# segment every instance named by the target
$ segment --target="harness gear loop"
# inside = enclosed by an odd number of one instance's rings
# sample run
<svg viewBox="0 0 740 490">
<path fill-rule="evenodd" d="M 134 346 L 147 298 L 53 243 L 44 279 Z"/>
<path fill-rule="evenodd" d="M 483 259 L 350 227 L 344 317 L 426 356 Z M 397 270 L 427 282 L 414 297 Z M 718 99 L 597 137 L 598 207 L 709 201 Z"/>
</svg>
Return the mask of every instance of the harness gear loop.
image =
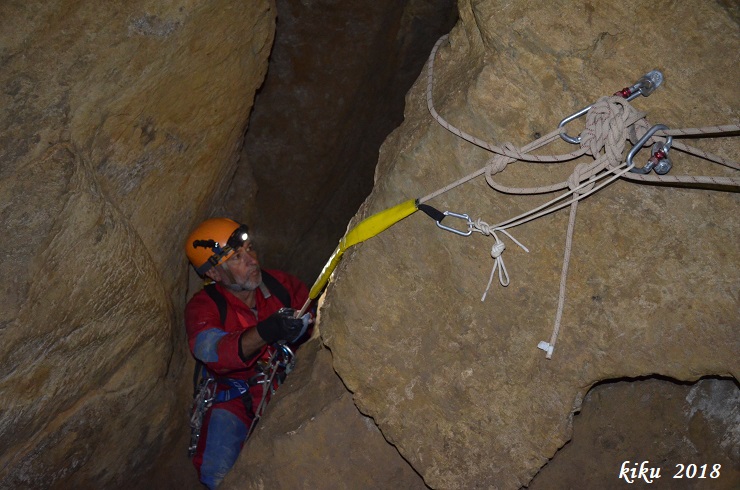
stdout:
<svg viewBox="0 0 740 490">
<path fill-rule="evenodd" d="M 248 409 L 251 413 L 251 398 L 248 391 L 251 386 L 262 385 L 262 397 L 253 417 L 247 437 L 248 438 L 256 424 L 262 416 L 271 396 L 275 394 L 277 389 L 275 382 L 279 387 L 284 381 L 286 376 L 295 368 L 296 362 L 294 353 L 286 344 L 276 344 L 269 360 L 258 365 L 259 373 L 247 381 L 230 378 L 215 378 L 209 375 L 204 376 L 200 383 L 194 402 L 190 420 L 191 436 L 188 452 L 189 457 L 195 455 L 202 427 L 203 418 L 208 410 L 212 405 L 225 402 L 240 397 L 248 397 L 244 404 L 249 403 Z M 217 391 L 217 380 L 231 387 L 227 390 Z"/>
<path fill-rule="evenodd" d="M 658 87 L 662 84 L 663 76 L 661 72 L 657 70 L 653 70 L 642 77 L 633 85 L 625 88 L 615 93 L 614 96 L 619 96 L 629 101 L 633 100 L 640 95 L 647 97 Z M 594 106 L 592 104 L 584 108 L 560 121 L 557 128 L 562 128 L 570 122 L 586 114 Z M 573 137 L 564 132 L 559 134 L 563 140 L 569 143 L 578 144 L 581 142 L 581 136 Z"/>
<path fill-rule="evenodd" d="M 216 390 L 216 383 L 213 377 L 207 376 L 202 379 L 196 392 L 196 396 L 194 401 L 190 419 L 191 434 L 190 443 L 188 449 L 188 457 L 193 457 L 195 454 L 202 427 L 202 421 L 205 414 L 214 401 Z"/>
<path fill-rule="evenodd" d="M 286 374 L 291 371 L 295 366 L 296 362 L 294 353 L 288 346 L 283 343 L 275 344 L 275 349 L 272 353 L 268 363 L 269 369 L 269 373 L 263 373 L 264 377 L 261 382 L 263 390 L 263 395 L 255 413 L 251 424 L 245 439 L 249 438 L 265 410 L 270 397 L 276 392 L 273 383 L 280 367 L 284 368 Z M 282 384 L 282 379 L 278 376 L 278 384 Z"/>
</svg>

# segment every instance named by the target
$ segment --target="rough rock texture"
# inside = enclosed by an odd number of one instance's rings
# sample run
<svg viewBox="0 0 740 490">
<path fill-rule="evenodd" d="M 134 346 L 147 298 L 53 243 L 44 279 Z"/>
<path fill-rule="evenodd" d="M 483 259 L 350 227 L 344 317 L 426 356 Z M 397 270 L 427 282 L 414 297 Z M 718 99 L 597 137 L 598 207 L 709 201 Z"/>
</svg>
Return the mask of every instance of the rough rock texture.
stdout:
<svg viewBox="0 0 740 490">
<path fill-rule="evenodd" d="M 168 488 L 139 476 L 163 454 L 184 450 L 171 442 L 183 435 L 189 378 L 181 320 L 186 268 L 179 248 L 182 235 L 214 209 L 231 179 L 253 97 L 265 73 L 277 11 L 272 1 L 135 1 L 118 4 L 59 1 L 0 3 L 0 222 L 4 223 L 0 334 L 0 488 Z M 440 231 L 424 216 L 416 215 L 347 254 L 328 293 L 322 328 L 340 374 L 360 407 L 431 486 L 440 488 L 515 487 L 525 484 L 570 436 L 572 415 L 588 388 L 601 380 L 657 373 L 689 381 L 707 374 L 738 376 L 738 197 L 726 192 L 645 186 L 619 182 L 580 205 L 563 330 L 552 362 L 534 347 L 549 336 L 555 309 L 566 217 L 562 212 L 513 231 L 532 251 L 527 255 L 510 243 L 504 257 L 513 280 L 508 289 L 495 288 L 485 304 L 478 300 L 490 272 L 489 239 L 457 237 Z M 667 83 L 655 95 L 634 104 L 670 127 L 737 122 L 738 8 L 730 2 L 557 2 L 466 0 L 459 4 L 461 21 L 437 59 L 436 106 L 453 123 L 494 142 L 522 144 L 551 129 L 563 117 L 657 66 L 666 73 Z M 329 367 L 327 352 L 315 346 L 301 354 L 302 366 L 276 400 L 226 485 L 260 487 L 279 468 L 281 484 L 318 488 L 423 488 L 423 483 L 353 406 Z M 324 224 L 345 228 L 339 214 L 310 224 L 316 210 L 349 209 L 361 193 L 357 166 L 313 168 L 322 186 L 306 188 L 305 174 L 270 164 L 237 175 L 248 187 L 230 191 L 230 204 L 264 231 L 265 245 L 291 235 L 272 261 L 292 270 L 310 259 L 289 249 L 302 239 L 319 244 L 310 252 L 324 259 L 336 241 Z M 431 120 L 426 110 L 423 77 L 408 95 L 406 121 L 381 151 L 375 189 L 362 215 L 437 188 L 484 164 L 488 154 L 455 138 Z M 334 38 L 320 49 L 302 46 L 290 58 L 299 65 L 308 54 L 341 60 L 341 71 L 310 70 L 328 103 L 347 108 L 348 100 L 334 99 L 336 86 L 351 88 L 369 74 L 382 83 L 347 97 L 364 102 L 392 85 L 396 73 L 414 65 L 385 54 L 353 73 L 355 58 L 406 45 L 408 38 L 393 36 L 397 25 L 422 33 L 421 13 L 443 3 L 373 3 L 350 24 L 364 28 L 370 20 L 390 23 L 355 54 Z M 314 157 L 328 161 L 374 161 L 366 141 L 383 139 L 362 122 L 380 119 L 373 102 L 328 119 L 324 111 L 284 119 L 299 126 L 288 146 L 272 143 L 258 158 L 247 154 L 245 162 L 256 166 L 268 155 L 278 164 L 319 147 Z M 480 179 L 431 203 L 495 222 L 543 201 L 493 194 Z M 289 4 L 283 19 L 328 30 L 343 2 L 305 0 Z M 516 165 L 499 178 L 518 185 L 563 180 L 574 165 L 554 166 Z M 730 172 L 677 154 L 675 170 L 694 174 Z M 297 105 L 312 98 L 299 89 L 293 99 L 282 89 L 271 98 Z M 738 159 L 737 142 L 700 144 Z M 307 226 L 282 233 L 285 209 Z M 335 141 L 310 131 L 316 120 L 330 129 Z M 339 136 L 335 129 L 359 125 L 361 137 Z M 249 207 L 256 184 L 264 191 L 258 208 Z M 311 6 L 325 7 L 316 21 L 305 17 Z M 321 263 L 297 271 L 310 281 Z M 276 225 L 271 230 L 251 209 L 258 209 Z M 276 73 L 289 79 L 286 64 L 276 63 Z M 279 194 L 287 186 L 292 191 L 282 204 Z M 310 208 L 309 193 L 322 199 Z"/>
<path fill-rule="evenodd" d="M 703 379 L 694 384 L 669 382 L 657 379 L 648 379 L 640 381 L 608 383 L 596 386 L 584 398 L 582 411 L 574 419 L 572 440 L 557 453 L 527 487 L 531 490 L 578 488 L 623 488 L 628 482 L 617 477 L 624 462 L 630 461 L 629 467 L 636 462 L 650 461 L 647 466 L 660 469 L 660 479 L 654 479 L 649 488 L 678 489 L 736 489 L 740 484 L 740 390 L 735 380 L 717 379 Z M 647 485 L 644 480 L 638 479 L 635 485 Z M 690 468 L 685 467 L 696 464 L 696 473 Z"/>
<path fill-rule="evenodd" d="M 377 488 L 420 489 L 427 488 L 420 476 L 399 456 L 397 451 L 385 441 L 372 419 L 359 415 L 351 396 L 332 369 L 330 354 L 316 338 L 302 347 L 298 354 L 297 368 L 280 390 L 268 409 L 267 413 L 245 447 L 237 463 L 219 488 L 227 489 L 262 488 L 338 489 L 352 490 Z"/>
<path fill-rule="evenodd" d="M 1 273 L 5 279 L 0 295 L 0 393 L 0 488 L 112 488 L 128 484 L 153 462 L 183 426 L 182 409 L 189 390 L 172 389 L 182 380 L 186 348 L 180 320 L 184 297 L 185 268 L 180 246 L 182 236 L 211 209 L 212 201 L 231 174 L 255 92 L 264 77 L 274 29 L 275 9 L 271 1 L 243 2 L 141 1 L 106 3 L 81 1 L 3 2 L 0 6 L 0 197 L 0 220 L 3 224 Z"/>
<path fill-rule="evenodd" d="M 511 279 L 509 288 L 494 287 L 486 302 L 479 301 L 491 269 L 490 238 L 457 236 L 439 230 L 419 212 L 346 254 L 327 293 L 322 314 L 322 334 L 333 355 L 335 367 L 363 413 L 373 417 L 383 433 L 433 488 L 517 488 L 525 484 L 570 437 L 572 417 L 589 387 L 602 380 L 658 374 L 681 380 L 694 380 L 704 375 L 738 376 L 738 274 L 740 265 L 738 195 L 728 192 L 640 185 L 620 181 L 580 204 L 561 333 L 552 361 L 536 348 L 539 341 L 549 339 L 555 315 L 568 212 L 560 212 L 512 230 L 516 238 L 531 249 L 527 255 L 508 240 L 504 256 Z M 491 142 L 524 144 L 556 127 L 559 120 L 606 94 L 611 94 L 656 66 L 666 75 L 665 86 L 649 98 L 633 102 L 654 121 L 678 128 L 738 122 L 737 94 L 739 33 L 735 13 L 721 3 L 670 2 L 534 2 L 460 1 L 461 20 L 437 58 L 435 100 L 438 110 L 452 123 Z M 456 138 L 430 118 L 425 101 L 426 82 L 422 77 L 408 95 L 405 123 L 383 144 L 374 189 L 359 216 L 365 216 L 412 197 L 424 195 L 484 165 L 488 153 Z M 431 201 L 433 205 L 497 223 L 546 201 L 544 197 L 519 197 L 494 193 L 481 178 Z M 496 178 L 513 186 L 563 182 L 576 164 L 547 166 L 517 164 Z M 729 175 L 732 171 L 676 154 L 674 173 Z M 738 160 L 740 153 L 735 140 L 704 146 Z M 568 150 L 564 143 L 548 153 Z"/>
<path fill-rule="evenodd" d="M 252 224 L 264 263 L 290 270 L 310 285 L 344 233 L 348 222 L 372 188 L 372 178 L 381 143 L 402 121 L 404 96 L 417 77 L 429 51 L 438 37 L 451 29 L 457 16 L 454 0 L 310 0 L 282 0 L 277 2 L 278 18 L 276 38 L 265 83 L 258 95 L 236 174 L 226 204 L 227 213 Z"/>
</svg>

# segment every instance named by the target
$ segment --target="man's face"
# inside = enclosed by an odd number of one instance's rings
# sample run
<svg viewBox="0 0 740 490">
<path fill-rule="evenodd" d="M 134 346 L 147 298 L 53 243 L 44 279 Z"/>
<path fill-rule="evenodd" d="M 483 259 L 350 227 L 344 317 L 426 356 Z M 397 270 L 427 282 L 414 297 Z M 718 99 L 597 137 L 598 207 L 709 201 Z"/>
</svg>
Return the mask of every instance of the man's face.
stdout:
<svg viewBox="0 0 740 490">
<path fill-rule="evenodd" d="M 260 265 L 255 251 L 250 240 L 247 240 L 242 247 L 236 250 L 234 254 L 223 264 L 226 277 L 221 280 L 227 284 L 237 284 L 248 290 L 255 290 L 262 281 Z"/>
</svg>

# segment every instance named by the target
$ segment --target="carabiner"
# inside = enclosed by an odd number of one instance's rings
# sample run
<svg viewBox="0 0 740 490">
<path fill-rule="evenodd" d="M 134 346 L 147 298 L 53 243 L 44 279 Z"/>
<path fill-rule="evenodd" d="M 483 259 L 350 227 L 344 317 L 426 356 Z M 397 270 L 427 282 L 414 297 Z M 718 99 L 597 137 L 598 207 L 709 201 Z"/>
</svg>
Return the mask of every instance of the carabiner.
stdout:
<svg viewBox="0 0 740 490">
<path fill-rule="evenodd" d="M 448 211 L 444 211 L 444 216 L 450 216 L 466 220 L 468 227 L 468 231 L 464 232 L 444 225 L 441 222 L 444 217 L 441 219 L 436 221 L 437 226 L 440 228 L 462 236 L 469 236 L 473 233 L 472 226 L 472 222 L 467 214 L 461 214 Z"/>
<path fill-rule="evenodd" d="M 671 162 L 667 157 L 667 153 L 672 144 L 672 136 L 667 136 L 664 144 L 657 143 L 654 147 L 651 157 L 648 162 L 644 167 L 635 167 L 633 161 L 634 157 L 651 137 L 659 130 L 665 130 L 669 129 L 666 125 L 658 124 L 648 130 L 629 152 L 626 160 L 628 165 L 633 167 L 629 172 L 640 174 L 647 174 L 655 168 L 657 174 L 663 175 L 671 169 Z"/>
<path fill-rule="evenodd" d="M 638 95 L 648 96 L 663 82 L 663 76 L 661 72 L 657 70 L 652 70 L 641 78 L 633 85 L 615 93 L 614 95 L 620 95 L 628 101 L 635 99 Z M 593 106 L 592 104 L 565 118 L 559 123 L 558 128 L 561 128 L 570 122 L 586 114 Z M 572 137 L 565 133 L 559 134 L 563 140 L 572 144 L 579 144 L 581 141 L 581 137 Z"/>
<path fill-rule="evenodd" d="M 639 95 L 648 96 L 663 83 L 663 74 L 658 70 L 652 70 L 639 79 L 635 84 L 630 87 L 627 87 L 615 93 L 614 95 L 618 95 L 630 101 L 637 97 Z"/>
<path fill-rule="evenodd" d="M 577 112 L 565 118 L 559 123 L 558 128 L 560 128 L 564 126 L 571 121 L 576 119 L 584 115 L 591 109 L 593 105 L 590 105 Z M 566 133 L 561 133 L 560 135 L 562 139 L 569 143 L 574 144 L 579 144 L 581 140 L 581 136 L 575 137 L 570 136 Z"/>
<path fill-rule="evenodd" d="M 280 344 L 279 347 L 282 352 L 281 358 L 282 358 L 280 362 L 283 366 L 287 375 L 295 368 L 296 362 L 295 356 L 292 350 L 285 344 Z"/>
</svg>

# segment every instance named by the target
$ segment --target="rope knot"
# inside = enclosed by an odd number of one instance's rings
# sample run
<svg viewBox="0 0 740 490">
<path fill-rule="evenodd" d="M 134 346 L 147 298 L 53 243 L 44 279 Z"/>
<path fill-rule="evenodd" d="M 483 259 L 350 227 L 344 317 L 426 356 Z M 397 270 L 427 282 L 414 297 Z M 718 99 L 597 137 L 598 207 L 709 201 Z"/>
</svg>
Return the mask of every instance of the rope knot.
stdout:
<svg viewBox="0 0 740 490">
<path fill-rule="evenodd" d="M 574 195 L 583 194 L 592 190 L 595 184 L 594 181 L 582 188 L 578 189 L 582 181 L 586 180 L 592 177 L 594 173 L 593 164 L 581 163 L 575 167 L 573 172 L 569 177 L 567 181 L 569 187 L 574 193 Z"/>
<path fill-rule="evenodd" d="M 479 232 L 486 236 L 488 236 L 492 234 L 491 226 L 487 223 L 481 219 L 479 217 L 473 224 L 474 229 Z"/>
<path fill-rule="evenodd" d="M 486 175 L 491 176 L 501 172 L 506 169 L 507 165 L 511 162 L 511 159 L 503 155 L 496 154 L 488 160 L 486 167 Z"/>
<path fill-rule="evenodd" d="M 503 252 L 506 248 L 505 244 L 501 241 L 496 240 L 498 241 L 492 246 L 491 252 L 491 257 L 496 258 L 500 257 Z"/>
<path fill-rule="evenodd" d="M 592 105 L 586 116 L 586 126 L 581 135 L 581 147 L 588 149 L 588 153 L 592 155 L 596 160 L 599 156 L 603 147 L 609 166 L 615 168 L 621 164 L 623 151 L 627 137 L 628 121 L 633 120 L 638 113 L 626 100 L 618 96 L 602 97 Z"/>
</svg>

